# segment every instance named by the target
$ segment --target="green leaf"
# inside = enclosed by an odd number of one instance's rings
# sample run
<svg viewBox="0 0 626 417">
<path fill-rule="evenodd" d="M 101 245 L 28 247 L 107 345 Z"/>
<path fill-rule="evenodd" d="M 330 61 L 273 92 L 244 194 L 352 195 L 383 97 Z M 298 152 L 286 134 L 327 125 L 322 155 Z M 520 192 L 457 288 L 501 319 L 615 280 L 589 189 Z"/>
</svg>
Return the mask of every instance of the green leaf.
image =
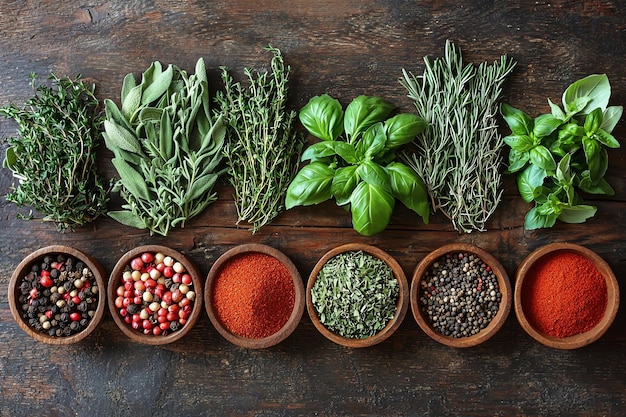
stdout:
<svg viewBox="0 0 626 417">
<path fill-rule="evenodd" d="M 299 118 L 302 124 L 308 131 L 312 135 L 320 139 L 327 141 L 334 141 L 340 136 L 343 130 L 343 123 L 344 113 L 341 105 L 339 101 L 326 94 L 311 98 L 309 101 L 299 112 Z"/>
<path fill-rule="evenodd" d="M 601 143 L 610 148 L 619 148 L 620 144 L 614 136 L 601 129 L 598 129 L 593 136 L 593 140 L 594 139 Z"/>
<path fill-rule="evenodd" d="M 608 106 L 611 90 L 610 84 L 608 78 L 605 74 L 594 74 L 586 77 L 573 83 L 567 88 L 563 94 L 562 99 L 563 104 L 566 109 L 579 98 L 588 96 L 589 100 L 584 107 L 580 111 L 584 116 L 592 110 L 599 107 L 603 110 Z"/>
<path fill-rule="evenodd" d="M 141 103 L 141 93 L 142 89 L 141 85 L 136 86 L 129 91 L 122 103 L 121 113 L 126 120 L 130 121 L 135 113 L 138 109 Z"/>
<path fill-rule="evenodd" d="M 3 162 L 3 166 L 6 168 L 13 170 L 15 169 L 15 165 L 18 159 L 18 158 L 13 147 L 10 146 L 6 148 L 5 154 L 5 158 Z"/>
<path fill-rule="evenodd" d="M 520 135 L 518 136 L 529 135 L 533 130 L 533 119 L 522 111 L 507 104 L 503 103 L 500 108 L 502 116 L 508 125 L 514 135 Z"/>
<path fill-rule="evenodd" d="M 591 100 L 591 98 L 587 96 L 582 97 L 578 97 L 568 104 L 569 105 L 565 108 L 570 118 L 571 117 L 580 113 L 587 105 Z"/>
<path fill-rule="evenodd" d="M 385 147 L 387 140 L 387 136 L 383 126 L 382 121 L 371 126 L 363 135 L 360 141 L 357 142 L 356 149 L 357 155 L 367 158 L 373 158 L 379 154 Z"/>
<path fill-rule="evenodd" d="M 535 188 L 542 186 L 547 174 L 545 170 L 535 165 L 529 165 L 517 178 L 517 182 L 519 191 L 522 198 L 525 202 L 532 202 L 535 198 Z"/>
<path fill-rule="evenodd" d="M 117 124 L 109 120 L 105 120 L 104 123 L 105 132 L 107 133 L 105 140 L 107 148 L 111 150 L 115 148 L 119 148 L 126 151 L 138 154 L 142 154 L 142 150 L 141 145 L 135 135 Z"/>
<path fill-rule="evenodd" d="M 578 187 L 584 192 L 591 194 L 604 195 L 608 195 L 610 196 L 615 194 L 614 190 L 608 182 L 602 177 L 596 184 L 592 184 L 591 180 L 588 176 L 579 182 Z"/>
<path fill-rule="evenodd" d="M 514 150 L 516 149 L 511 149 L 509 153 L 509 166 L 506 172 L 509 174 L 517 172 L 525 167 L 529 160 L 529 152 L 521 152 Z"/>
<path fill-rule="evenodd" d="M 359 165 L 356 172 L 362 180 L 370 184 L 380 188 L 387 192 L 391 192 L 391 185 L 389 175 L 385 169 L 385 168 L 376 163 L 372 161 L 365 161 Z"/>
<path fill-rule="evenodd" d="M 354 138 L 365 132 L 368 128 L 378 122 L 383 122 L 396 107 L 381 98 L 362 95 L 354 99 L 346 108 L 344 119 L 344 131 L 351 142 Z"/>
<path fill-rule="evenodd" d="M 106 214 L 118 222 L 124 225 L 140 229 L 144 229 L 147 227 L 145 221 L 139 217 L 135 214 L 129 211 L 124 210 L 122 211 L 110 211 Z"/>
<path fill-rule="evenodd" d="M 301 161 L 305 161 L 309 160 L 312 162 L 320 160 L 336 154 L 334 149 L 334 145 L 340 142 L 330 141 L 321 141 L 323 142 L 318 142 L 311 145 L 302 153 Z"/>
<path fill-rule="evenodd" d="M 547 228 L 551 227 L 555 224 L 557 215 L 541 215 L 535 207 L 528 211 L 525 217 L 524 228 L 527 230 L 533 230 L 543 228 Z"/>
<path fill-rule="evenodd" d="M 584 127 L 579 125 L 576 123 L 569 123 L 564 125 L 559 129 L 558 136 L 558 141 L 565 144 L 571 144 L 575 143 L 580 140 L 585 133 Z"/>
<path fill-rule="evenodd" d="M 588 219 L 592 217 L 596 214 L 597 208 L 589 205 L 577 205 L 575 206 L 564 206 L 558 218 L 558 219 L 566 223 L 584 223 Z"/>
<path fill-rule="evenodd" d="M 542 138 L 548 136 L 552 133 L 562 124 L 562 120 L 556 118 L 550 114 L 543 114 L 535 118 L 534 123 L 533 132 L 534 136 L 538 138 Z"/>
<path fill-rule="evenodd" d="M 133 74 L 129 73 L 124 77 L 122 85 L 121 94 L 121 101 L 124 102 L 132 89 L 137 86 L 136 85 L 136 80 Z"/>
<path fill-rule="evenodd" d="M 334 142 L 334 151 L 343 159 L 350 164 L 356 164 L 360 162 L 357 156 L 355 146 L 349 143 L 341 141 Z"/>
<path fill-rule="evenodd" d="M 155 70 L 154 78 L 148 83 L 142 85 L 143 89 L 141 97 L 141 104 L 147 105 L 160 98 L 169 88 L 173 78 L 173 74 L 174 70 L 172 65 L 169 65 L 165 71 L 158 73 Z"/>
<path fill-rule="evenodd" d="M 152 107 L 143 107 L 140 112 L 138 119 L 140 123 L 145 124 L 149 122 L 160 122 L 164 111 L 163 109 Z"/>
<path fill-rule="evenodd" d="M 589 162 L 589 167 L 590 177 L 593 184 L 597 184 L 604 176 L 608 168 L 608 156 L 607 152 L 605 148 L 601 147 L 596 158 Z"/>
<path fill-rule="evenodd" d="M 151 194 L 145 181 L 141 174 L 138 172 L 129 164 L 125 160 L 115 157 L 112 162 L 120 177 L 120 180 L 126 189 L 137 198 L 147 200 L 151 200 Z"/>
<path fill-rule="evenodd" d="M 551 111 L 552 116 L 563 121 L 567 121 L 567 116 L 559 106 L 551 101 L 549 98 L 548 101 Z"/>
<path fill-rule="evenodd" d="M 587 134 L 595 133 L 600 127 L 602 123 L 602 111 L 599 107 L 588 113 L 585 119 L 584 125 L 584 129 Z"/>
<path fill-rule="evenodd" d="M 172 122 L 169 116 L 167 111 L 163 111 L 162 114 L 160 123 L 159 146 L 159 150 L 161 155 L 166 161 L 170 159 L 174 154 L 174 140 L 172 126 Z"/>
<path fill-rule="evenodd" d="M 547 148 L 541 145 L 535 147 L 529 151 L 529 157 L 532 164 L 536 165 L 541 168 L 548 171 L 552 171 L 556 169 L 556 163 L 553 156 Z"/>
<path fill-rule="evenodd" d="M 356 172 L 358 166 L 348 166 L 337 169 L 332 180 L 331 189 L 331 193 L 338 205 L 342 206 L 350 202 L 350 197 L 360 180 L 360 178 Z"/>
<path fill-rule="evenodd" d="M 603 112 L 603 118 L 602 125 L 599 127 L 607 133 L 611 133 L 619 121 L 622 115 L 623 110 L 623 106 L 610 106 Z"/>
<path fill-rule="evenodd" d="M 395 204 L 395 198 L 388 192 L 374 185 L 361 181 L 353 192 L 350 200 L 352 215 L 353 228 L 359 233 L 365 236 L 371 236 L 384 230 L 388 224 Z"/>
<path fill-rule="evenodd" d="M 424 184 L 417 174 L 409 167 L 399 162 L 392 162 L 385 167 L 389 175 L 392 189 L 392 194 L 397 198 L 408 208 L 412 210 L 421 216 L 424 223 L 428 224 L 430 212 L 428 193 Z"/>
<path fill-rule="evenodd" d="M 387 140 L 385 145 L 385 149 L 390 150 L 394 150 L 403 145 L 410 143 L 421 133 L 426 129 L 427 123 L 421 118 L 416 115 L 406 113 L 402 113 L 392 117 L 384 122 L 384 127 L 386 132 Z"/>
<path fill-rule="evenodd" d="M 306 206 L 320 203 L 331 198 L 331 186 L 335 171 L 331 168 L 324 164 L 319 162 L 313 162 L 308 165 L 304 166 L 296 175 L 290 184 L 287 190 L 285 205 L 287 209 L 300 205 Z"/>
<path fill-rule="evenodd" d="M 599 156 L 599 154 L 601 147 L 600 143 L 593 139 L 585 136 L 582 140 L 583 148 L 586 160 L 589 166 L 591 166 Z"/>
<path fill-rule="evenodd" d="M 519 152 L 524 152 L 528 151 L 534 147 L 534 142 L 529 136 L 525 135 L 510 135 L 503 138 L 504 142 L 513 149 Z"/>
<path fill-rule="evenodd" d="M 219 175 L 215 173 L 208 173 L 194 180 L 189 191 L 184 197 L 184 202 L 190 202 L 196 199 L 203 197 L 207 192 L 211 191 L 217 180 Z"/>
</svg>

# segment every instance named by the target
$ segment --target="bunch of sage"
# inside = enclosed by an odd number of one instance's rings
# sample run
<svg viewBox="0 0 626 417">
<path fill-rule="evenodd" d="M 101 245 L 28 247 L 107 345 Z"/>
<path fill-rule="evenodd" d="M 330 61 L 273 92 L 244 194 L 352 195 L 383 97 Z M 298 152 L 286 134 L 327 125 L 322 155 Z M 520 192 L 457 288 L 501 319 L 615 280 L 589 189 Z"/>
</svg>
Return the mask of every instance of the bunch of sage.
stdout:
<svg viewBox="0 0 626 417">
<path fill-rule="evenodd" d="M 6 196 L 7 200 L 20 206 L 29 206 L 44 216 L 42 220 L 56 223 L 58 231 L 63 231 L 91 222 L 106 211 L 109 187 L 96 170 L 96 150 L 99 145 L 100 127 L 103 119 L 99 114 L 99 100 L 94 96 L 95 85 L 88 86 L 77 76 L 74 80 L 67 77 L 59 78 L 51 73 L 49 77 L 53 86 L 40 85 L 35 87 L 36 76 L 31 73 L 31 84 L 35 93 L 23 109 L 10 104 L 0 109 L 0 114 L 17 122 L 19 137 L 5 138 L 9 145 L 3 165 L 12 171 L 19 184 Z M 32 213 L 21 217 L 32 218 Z"/>
<path fill-rule="evenodd" d="M 368 253 L 361 251 L 349 251 L 333 256 L 320 270 L 311 289 L 312 303 L 322 324 L 327 328 L 342 337 L 360 339 L 372 336 L 381 331 L 396 314 L 399 294 L 399 284 L 393 273 L 392 269 L 382 260 Z"/>
<path fill-rule="evenodd" d="M 404 71 L 400 83 L 408 90 L 408 97 L 413 100 L 418 114 L 428 123 L 428 127 L 415 141 L 419 153 L 404 153 L 403 160 L 416 171 L 426 184 L 434 212 L 438 210 L 450 219 L 455 229 L 460 232 L 484 231 L 486 222 L 501 201 L 501 151 L 504 145 L 498 130 L 497 117 L 502 86 L 516 63 L 504 56 L 490 65 L 483 63 L 477 67 L 471 64 L 464 65 L 460 50 L 447 40 L 443 58 L 424 58 L 425 68 L 422 76 L 417 77 Z"/>
<path fill-rule="evenodd" d="M 108 212 L 111 217 L 123 224 L 166 236 L 172 227 L 183 227 L 186 221 L 198 214 L 218 198 L 213 188 L 222 170 L 217 169 L 221 161 L 225 134 L 225 128 L 220 117 L 213 119 L 210 106 L 208 85 L 204 61 L 201 57 L 195 65 L 195 74 L 190 75 L 176 66 L 170 65 L 164 70 L 159 62 L 153 62 L 143 74 L 139 85 L 132 73 L 124 77 L 121 95 L 121 111 L 112 100 L 105 100 L 104 138 L 107 146 L 114 154 L 112 162 L 120 178 L 115 187 L 126 202 L 122 210 Z"/>
<path fill-rule="evenodd" d="M 300 156 L 304 142 L 303 135 L 295 130 L 296 111 L 287 111 L 289 67 L 286 67 L 280 50 L 270 46 L 265 49 L 274 54 L 271 63 L 271 74 L 267 72 L 261 73 L 245 67 L 244 72 L 249 84 L 247 88 L 234 81 L 226 68 L 222 68 L 222 77 L 225 87 L 225 92 L 217 92 L 216 99 L 224 118 L 228 133 L 224 154 L 229 167 L 230 182 L 234 188 L 234 199 L 238 215 L 237 226 L 247 222 L 253 234 L 271 221 L 283 210 L 286 191 L 297 170 Z"/>
<path fill-rule="evenodd" d="M 517 182 L 520 194 L 525 202 L 534 202 L 535 206 L 526 213 L 524 227 L 528 230 L 552 227 L 557 220 L 569 223 L 582 223 L 596 214 L 596 207 L 585 204 L 578 191 L 593 194 L 613 195 L 614 191 L 604 177 L 608 167 L 608 156 L 606 148 L 619 148 L 620 144 L 611 133 L 621 117 L 623 106 L 608 106 L 611 90 L 608 78 L 605 74 L 594 74 L 572 83 L 562 95 L 563 108 L 547 99 L 552 113 L 540 115 L 533 119 L 521 110 L 505 104 L 501 108 L 502 114 L 513 133 L 503 139 L 510 147 L 508 173 L 518 173 Z"/>
</svg>

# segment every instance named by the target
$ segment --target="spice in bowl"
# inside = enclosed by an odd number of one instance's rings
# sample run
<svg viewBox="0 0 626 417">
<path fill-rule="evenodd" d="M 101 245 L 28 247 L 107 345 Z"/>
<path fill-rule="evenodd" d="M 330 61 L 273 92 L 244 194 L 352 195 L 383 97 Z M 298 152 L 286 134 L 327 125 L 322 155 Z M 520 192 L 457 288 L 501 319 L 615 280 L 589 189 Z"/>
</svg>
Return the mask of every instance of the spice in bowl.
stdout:
<svg viewBox="0 0 626 417">
<path fill-rule="evenodd" d="M 433 329 L 445 336 L 457 338 L 475 335 L 487 326 L 496 315 L 499 309 L 502 298 L 497 278 L 489 265 L 476 255 L 465 252 L 445 254 L 430 266 L 421 282 L 419 299 L 421 307 Z"/>
<path fill-rule="evenodd" d="M 156 344 L 162 337 L 172 341 L 182 336 L 182 330 L 188 328 L 198 315 L 193 313 L 198 291 L 193 276 L 198 272 L 188 269 L 194 266 L 187 260 L 182 260 L 183 255 L 169 249 L 156 246 L 144 246 L 129 252 L 121 259 L 112 274 L 112 281 L 108 288 L 113 298 L 110 302 L 115 319 L 121 329 L 127 334 L 142 342 Z"/>
</svg>

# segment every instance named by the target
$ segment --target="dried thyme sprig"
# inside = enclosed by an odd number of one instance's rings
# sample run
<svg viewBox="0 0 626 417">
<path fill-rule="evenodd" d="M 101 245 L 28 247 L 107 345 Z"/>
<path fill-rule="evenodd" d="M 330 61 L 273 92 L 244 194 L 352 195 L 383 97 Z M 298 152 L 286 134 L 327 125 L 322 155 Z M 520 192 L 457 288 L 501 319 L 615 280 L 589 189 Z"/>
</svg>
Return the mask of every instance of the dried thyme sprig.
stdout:
<svg viewBox="0 0 626 417">
<path fill-rule="evenodd" d="M 304 143 L 303 135 L 295 130 L 294 121 L 298 113 L 286 110 L 288 88 L 289 66 L 285 67 L 281 51 L 270 46 L 265 49 L 274 54 L 271 63 L 271 73 L 259 73 L 249 68 L 243 70 L 249 84 L 247 88 L 233 81 L 226 68 L 222 68 L 222 77 L 225 87 L 225 93 L 217 92 L 216 99 L 224 116 L 228 132 L 228 137 L 224 152 L 230 171 L 230 180 L 235 192 L 234 198 L 238 216 L 238 225 L 244 222 L 250 225 L 253 234 L 273 220 L 284 208 L 285 193 L 298 168 L 299 159 Z"/>
<path fill-rule="evenodd" d="M 3 166 L 12 170 L 19 183 L 5 198 L 19 206 L 30 206 L 44 216 L 42 220 L 56 223 L 58 231 L 64 231 L 91 222 L 105 212 L 108 199 L 108 188 L 105 181 L 97 172 L 95 151 L 98 146 L 99 130 L 102 119 L 98 112 L 99 100 L 94 96 L 95 85 L 88 86 L 77 76 L 74 80 L 67 77 L 58 78 L 53 72 L 49 77 L 52 86 L 40 85 L 35 87 L 36 75 L 31 73 L 31 82 L 35 95 L 26 102 L 26 107 L 21 109 L 11 104 L 0 109 L 0 114 L 17 122 L 19 137 L 5 139 L 9 144 Z"/>
<path fill-rule="evenodd" d="M 474 230 L 485 231 L 485 224 L 500 202 L 501 196 L 501 150 L 504 144 L 498 131 L 497 116 L 502 85 L 515 66 L 515 62 L 504 55 L 491 65 L 483 63 L 477 67 L 463 64 L 461 52 L 448 40 L 445 47 L 444 57 L 432 60 L 424 58 L 425 67 L 423 76 L 416 77 L 403 70 L 403 78 L 399 81 L 408 91 L 408 96 L 414 101 L 418 115 L 428 123 L 429 128 L 415 141 L 421 155 L 404 153 L 403 160 L 421 176 L 427 186 L 434 210 L 441 210 L 452 222 L 457 231 L 470 232 Z"/>
</svg>

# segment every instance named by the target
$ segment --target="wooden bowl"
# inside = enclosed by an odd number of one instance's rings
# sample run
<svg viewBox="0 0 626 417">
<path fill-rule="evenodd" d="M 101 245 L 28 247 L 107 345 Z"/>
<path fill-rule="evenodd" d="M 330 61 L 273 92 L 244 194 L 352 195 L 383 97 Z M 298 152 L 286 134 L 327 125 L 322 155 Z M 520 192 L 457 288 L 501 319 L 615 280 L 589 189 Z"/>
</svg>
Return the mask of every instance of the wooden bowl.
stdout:
<svg viewBox="0 0 626 417">
<path fill-rule="evenodd" d="M 459 243 L 454 243 L 443 246 L 428 254 L 417 266 L 413 273 L 410 298 L 413 315 L 418 324 L 426 334 L 436 341 L 445 345 L 456 348 L 463 348 L 472 347 L 483 343 L 497 333 L 505 322 L 510 312 L 512 301 L 511 285 L 505 270 L 496 258 L 481 248 L 469 244 Z M 454 337 L 445 335 L 435 330 L 430 323 L 420 304 L 420 284 L 424 275 L 436 261 L 446 254 L 460 252 L 472 254 L 479 257 L 486 265 L 490 267 L 497 279 L 500 291 L 502 295 L 498 311 L 489 324 L 474 335 L 462 337 Z"/>
<path fill-rule="evenodd" d="M 304 286 L 301 276 L 292 261 L 282 252 L 270 246 L 254 243 L 240 245 L 232 248 L 220 256 L 211 268 L 207 277 L 205 288 L 205 308 L 211 322 L 218 332 L 228 341 L 243 348 L 260 349 L 271 347 L 280 343 L 293 333 L 300 321 L 304 310 Z M 235 259 L 242 255 L 258 253 L 270 256 L 276 259 L 285 266 L 291 277 L 294 288 L 294 306 L 289 317 L 283 326 L 277 331 L 269 336 L 256 338 L 250 337 L 244 337 L 233 333 L 221 322 L 214 303 L 214 288 L 219 278 L 223 268 Z"/>
<path fill-rule="evenodd" d="M 523 329 L 533 338 L 546 346 L 559 349 L 576 349 L 597 341 L 610 327 L 618 311 L 620 294 L 617 280 L 610 267 L 599 255 L 585 247 L 569 243 L 554 243 L 543 246 L 534 251 L 525 258 L 517 269 L 516 278 L 514 307 L 519 322 Z M 536 329 L 529 321 L 524 312 L 522 296 L 525 278 L 535 263 L 545 256 L 560 251 L 573 252 L 590 260 L 605 279 L 607 291 L 607 303 L 604 315 L 600 322 L 590 330 L 573 336 L 558 338 L 544 333 Z"/>
<path fill-rule="evenodd" d="M 105 273 L 102 267 L 95 259 L 75 248 L 59 245 L 51 245 L 35 251 L 22 260 L 13 273 L 9 284 L 8 297 L 11 313 L 21 329 L 37 341 L 53 345 L 68 345 L 81 341 L 94 331 L 103 317 L 106 300 L 105 283 L 104 279 Z M 34 330 L 22 315 L 22 303 L 18 301 L 21 294 L 20 286 L 25 277 L 31 270 L 33 264 L 42 262 L 43 258 L 48 255 L 56 256 L 61 255 L 70 256 L 83 262 L 93 275 L 98 289 L 98 300 L 95 312 L 88 325 L 80 332 L 67 336 L 53 336 Z"/>
<path fill-rule="evenodd" d="M 340 246 L 330 250 L 317 262 L 309 277 L 306 292 L 306 301 L 308 313 L 314 325 L 323 336 L 337 344 L 351 348 L 360 348 L 369 347 L 382 342 L 387 339 L 398 329 L 405 317 L 408 307 L 409 285 L 403 270 L 394 258 L 384 251 L 374 246 L 356 243 L 351 243 Z M 395 315 L 385 326 L 382 330 L 372 336 L 360 339 L 345 337 L 333 332 L 326 327 L 321 322 L 317 311 L 312 301 L 311 291 L 319 274 L 320 271 L 330 259 L 342 253 L 353 251 L 361 251 L 369 254 L 385 262 L 391 269 L 398 282 L 399 288 L 398 298 Z"/>
<path fill-rule="evenodd" d="M 194 263 L 183 254 L 173 249 L 164 246 L 156 245 L 144 245 L 132 249 L 125 253 L 117 262 L 110 276 L 107 293 L 108 293 L 108 307 L 115 322 L 122 332 L 135 342 L 151 345 L 161 345 L 174 342 L 185 336 L 195 324 L 199 318 L 202 312 L 203 283 L 200 273 Z M 130 324 L 126 323 L 120 313 L 120 309 L 115 305 L 117 296 L 117 288 L 121 285 L 124 271 L 128 268 L 131 261 L 146 252 L 154 254 L 161 253 L 172 258 L 182 264 L 185 270 L 191 277 L 195 298 L 191 304 L 192 308 L 191 312 L 185 324 L 178 330 L 158 335 L 151 334 L 147 335 L 140 331 L 134 329 Z"/>
</svg>

